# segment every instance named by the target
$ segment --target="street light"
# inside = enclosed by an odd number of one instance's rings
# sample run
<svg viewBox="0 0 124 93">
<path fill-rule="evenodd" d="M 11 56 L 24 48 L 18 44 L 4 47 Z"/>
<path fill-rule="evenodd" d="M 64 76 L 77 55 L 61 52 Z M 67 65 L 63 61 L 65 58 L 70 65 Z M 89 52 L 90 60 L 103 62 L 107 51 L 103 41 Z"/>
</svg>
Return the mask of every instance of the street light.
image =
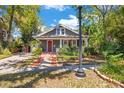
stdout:
<svg viewBox="0 0 124 93">
<path fill-rule="evenodd" d="M 82 64 L 82 36 L 81 23 L 81 18 L 82 20 L 81 14 L 82 6 L 78 6 L 78 9 L 79 13 L 78 11 L 79 15 L 78 13 L 79 17 L 78 15 L 79 25 L 79 67 L 76 73 L 76 76 L 80 78 L 87 76 L 86 75 L 83 69 L 81 68 Z"/>
</svg>

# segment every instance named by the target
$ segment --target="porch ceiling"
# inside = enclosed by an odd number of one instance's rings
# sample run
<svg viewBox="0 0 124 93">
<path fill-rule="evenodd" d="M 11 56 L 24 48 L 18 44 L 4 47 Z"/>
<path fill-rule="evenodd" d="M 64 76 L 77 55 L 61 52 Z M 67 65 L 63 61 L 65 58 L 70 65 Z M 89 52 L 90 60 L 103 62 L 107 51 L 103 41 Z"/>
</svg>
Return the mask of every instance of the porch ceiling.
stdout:
<svg viewBox="0 0 124 93">
<path fill-rule="evenodd" d="M 68 38 L 70 37 L 66 38 L 54 38 L 56 37 L 52 38 L 50 37 L 44 38 L 40 38 L 42 37 L 36 39 L 41 40 L 46 40 L 50 39 L 55 40 L 61 40 L 59 39 L 66 40 L 78 40 L 80 38 Z"/>
</svg>

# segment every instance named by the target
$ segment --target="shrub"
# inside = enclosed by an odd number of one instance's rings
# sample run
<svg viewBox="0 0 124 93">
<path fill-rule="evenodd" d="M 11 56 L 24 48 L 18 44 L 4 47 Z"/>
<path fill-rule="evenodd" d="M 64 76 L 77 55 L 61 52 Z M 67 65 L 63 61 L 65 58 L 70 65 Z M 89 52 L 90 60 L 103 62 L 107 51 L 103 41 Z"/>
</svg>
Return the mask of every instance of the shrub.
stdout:
<svg viewBox="0 0 124 93">
<path fill-rule="evenodd" d="M 78 54 L 77 47 L 73 46 L 71 47 L 67 46 L 63 46 L 65 47 L 60 48 L 58 53 L 60 54 L 58 55 L 72 55 L 73 56 Z"/>
<path fill-rule="evenodd" d="M 0 54 L 4 53 L 3 52 L 3 48 L 0 44 Z"/>
<path fill-rule="evenodd" d="M 60 48 L 58 53 L 61 55 L 63 55 L 66 54 L 64 55 L 68 54 L 69 48 L 68 46 L 63 46 L 65 47 Z"/>
<path fill-rule="evenodd" d="M 107 58 L 107 62 L 111 63 L 110 62 L 112 63 L 114 62 L 118 62 L 122 60 L 123 60 L 123 54 L 121 52 L 120 54 L 112 55 L 108 55 Z"/>
<path fill-rule="evenodd" d="M 93 47 L 86 47 L 84 50 L 85 55 L 93 55 L 97 54 L 94 49 Z"/>
<path fill-rule="evenodd" d="M 42 52 L 42 48 L 34 48 L 32 52 L 34 56 L 40 55 Z"/>
<path fill-rule="evenodd" d="M 123 54 L 121 53 L 119 54 L 114 55 L 116 54 L 113 55 L 108 55 L 106 59 L 107 61 L 107 63 L 103 65 L 102 66 L 99 70 L 104 73 L 110 75 L 116 79 L 121 79 L 122 81 L 122 78 L 124 74 L 123 75 L 124 70 L 123 66 L 124 68 L 124 65 L 120 64 L 120 63 L 123 59 Z"/>
<path fill-rule="evenodd" d="M 8 50 L 7 48 L 3 50 L 3 55 L 11 55 L 11 51 L 10 53 L 9 48 Z"/>
<path fill-rule="evenodd" d="M 113 42 L 106 42 L 102 44 L 100 48 L 100 51 L 101 53 L 105 58 L 109 55 L 118 54 L 118 48 L 119 48 L 118 44 L 117 44 Z"/>
</svg>

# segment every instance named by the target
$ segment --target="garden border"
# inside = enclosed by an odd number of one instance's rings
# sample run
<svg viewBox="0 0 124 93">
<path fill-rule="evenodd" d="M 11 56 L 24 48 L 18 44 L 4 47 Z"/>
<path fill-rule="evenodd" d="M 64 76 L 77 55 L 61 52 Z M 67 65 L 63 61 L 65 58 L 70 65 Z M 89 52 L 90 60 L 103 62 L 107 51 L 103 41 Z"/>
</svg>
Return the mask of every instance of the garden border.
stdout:
<svg viewBox="0 0 124 93">
<path fill-rule="evenodd" d="M 96 69 L 94 69 L 94 72 L 101 78 L 109 82 L 119 86 L 123 88 L 124 88 L 124 84 L 123 84 L 120 82 L 116 80 L 110 78 L 100 73 L 101 72 Z"/>
</svg>

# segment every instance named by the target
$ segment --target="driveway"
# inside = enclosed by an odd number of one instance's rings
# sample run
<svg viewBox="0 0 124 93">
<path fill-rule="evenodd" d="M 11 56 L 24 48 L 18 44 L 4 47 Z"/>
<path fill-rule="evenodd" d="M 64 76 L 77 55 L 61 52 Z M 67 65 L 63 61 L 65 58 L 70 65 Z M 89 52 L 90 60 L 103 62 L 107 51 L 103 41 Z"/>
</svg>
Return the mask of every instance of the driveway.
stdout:
<svg viewBox="0 0 124 93">
<path fill-rule="evenodd" d="M 30 59 L 32 57 L 31 54 L 32 53 L 25 53 L 27 54 L 23 54 L 19 55 L 21 54 L 14 55 L 10 57 L 0 60 L 0 73 L 5 73 L 3 74 L 8 73 L 12 73 L 16 71 L 17 70 L 13 67 L 9 65 L 14 64 L 15 64 L 21 61 L 23 61 L 27 59 Z"/>
</svg>

